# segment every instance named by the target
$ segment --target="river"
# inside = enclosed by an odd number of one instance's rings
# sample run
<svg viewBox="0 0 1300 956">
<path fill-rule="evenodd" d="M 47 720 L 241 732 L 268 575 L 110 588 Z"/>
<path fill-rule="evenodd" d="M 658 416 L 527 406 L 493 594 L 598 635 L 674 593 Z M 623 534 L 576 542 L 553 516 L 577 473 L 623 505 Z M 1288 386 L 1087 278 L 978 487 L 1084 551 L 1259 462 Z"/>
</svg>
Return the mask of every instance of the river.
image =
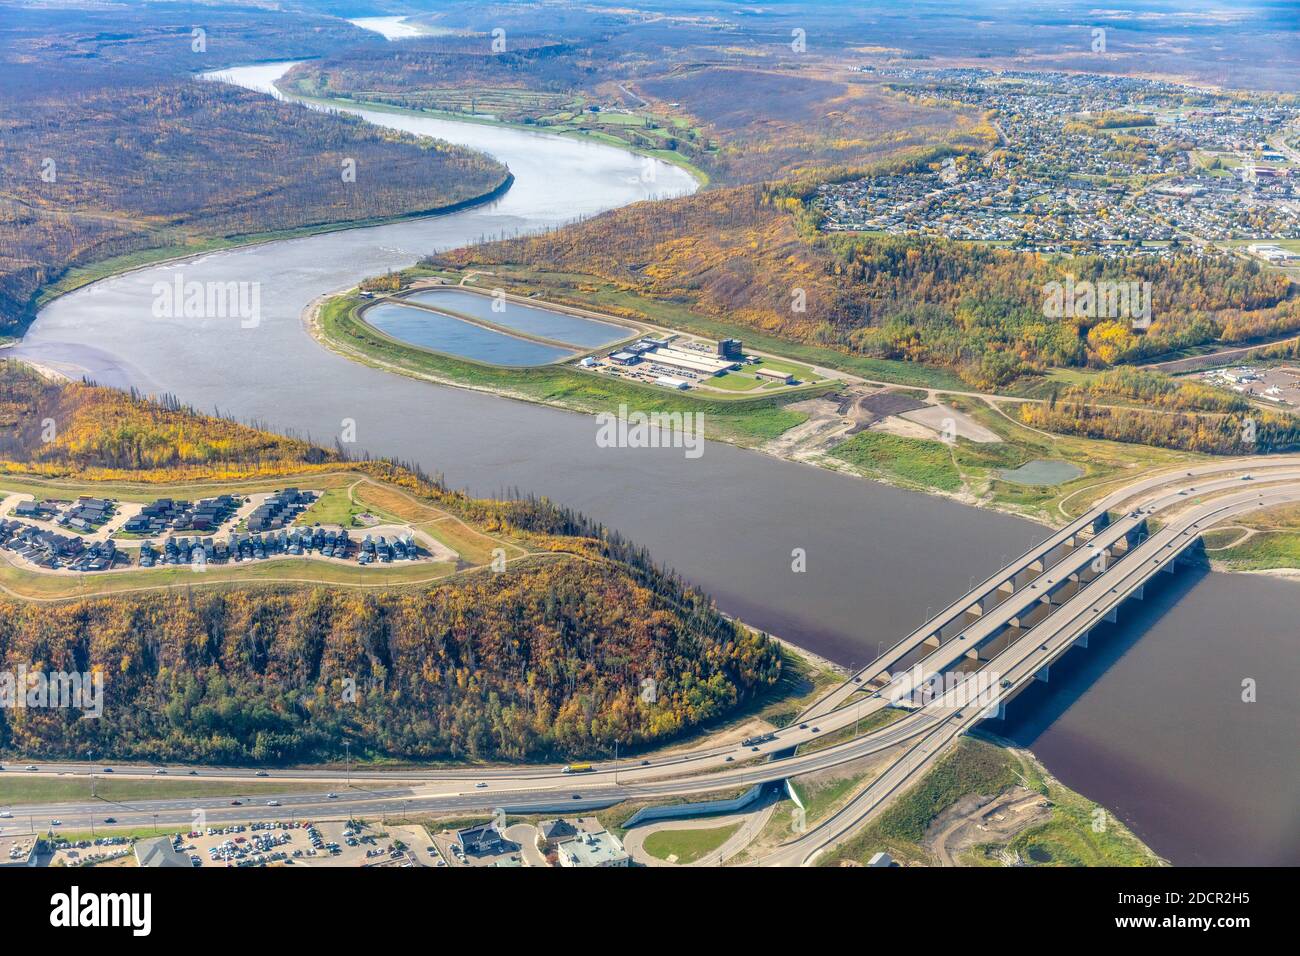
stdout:
<svg viewBox="0 0 1300 956">
<path fill-rule="evenodd" d="M 514 487 L 545 494 L 618 528 L 707 590 L 731 613 L 841 663 L 862 663 L 1014 554 L 1046 535 L 1038 524 L 714 443 L 695 459 L 676 449 L 597 448 L 594 418 L 470 391 L 425 384 L 349 362 L 315 344 L 302 325 L 303 310 L 314 298 L 433 252 L 496 236 L 548 228 L 630 202 L 689 191 L 696 185 L 682 170 L 605 145 L 493 126 L 353 108 L 371 122 L 454 141 L 492 154 L 510 166 L 516 181 L 504 198 L 455 214 L 218 252 L 105 280 L 49 304 L 12 354 L 116 386 L 133 386 L 331 444 L 347 422 L 355 423 L 356 449 L 413 460 L 478 494 L 495 494 Z M 1294 752 L 1297 725 L 1296 584 L 1208 575 L 1148 625 L 1120 624 L 1111 640 L 1094 642 L 1094 661 L 1111 661 L 1099 674 L 1066 673 L 1015 712 L 1007 733 L 1035 750 L 1064 781 L 1113 808 L 1159 852 L 1179 863 L 1300 862 L 1300 784 Z M 173 282 L 178 272 L 185 281 L 260 282 L 261 319 L 158 319 L 151 314 L 154 282 Z M 286 64 L 260 64 L 224 74 L 247 87 L 266 90 Z M 1259 704 L 1227 706 L 1247 675 L 1262 681 Z M 806 572 L 791 570 L 796 548 L 806 554 Z M 1203 707 L 1193 696 L 1213 695 Z"/>
</svg>

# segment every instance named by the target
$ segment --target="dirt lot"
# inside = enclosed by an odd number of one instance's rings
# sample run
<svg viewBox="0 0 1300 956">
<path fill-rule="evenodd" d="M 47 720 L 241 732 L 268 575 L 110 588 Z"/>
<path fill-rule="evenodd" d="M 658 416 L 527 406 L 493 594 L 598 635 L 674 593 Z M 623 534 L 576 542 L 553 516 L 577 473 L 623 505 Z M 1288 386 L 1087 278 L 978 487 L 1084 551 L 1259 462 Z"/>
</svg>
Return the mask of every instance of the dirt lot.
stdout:
<svg viewBox="0 0 1300 956">
<path fill-rule="evenodd" d="M 1041 794 L 1021 786 L 1013 786 L 990 801 L 977 796 L 969 796 L 960 800 L 933 821 L 922 843 L 935 854 L 945 866 L 956 866 L 960 854 L 980 844 L 1009 842 L 1018 834 L 1030 826 L 1045 822 L 1051 818 L 1051 803 Z"/>
</svg>

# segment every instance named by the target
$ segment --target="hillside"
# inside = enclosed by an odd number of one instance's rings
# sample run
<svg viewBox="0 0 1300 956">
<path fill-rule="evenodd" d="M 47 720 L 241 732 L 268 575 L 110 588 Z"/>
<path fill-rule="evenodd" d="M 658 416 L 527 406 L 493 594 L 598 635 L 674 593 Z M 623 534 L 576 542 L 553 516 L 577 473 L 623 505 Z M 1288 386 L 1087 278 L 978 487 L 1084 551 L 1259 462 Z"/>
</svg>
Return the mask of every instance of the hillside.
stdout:
<svg viewBox="0 0 1300 956">
<path fill-rule="evenodd" d="M 647 296 L 684 303 L 706 315 L 799 342 L 829 347 L 845 354 L 914 361 L 952 369 L 973 387 L 990 388 L 1054 367 L 1115 365 L 1136 362 L 1175 349 L 1215 342 L 1240 342 L 1300 330 L 1300 294 L 1287 278 L 1226 254 L 1204 259 L 1188 253 L 1166 260 L 1138 257 L 1106 260 L 1085 256 L 1063 259 L 1037 253 L 924 238 L 821 234 L 803 201 L 788 188 L 732 187 L 666 201 L 636 204 L 545 235 L 494 242 L 432 257 L 429 262 L 460 267 L 520 263 L 535 270 L 592 275 Z M 1044 288 L 1071 275 L 1077 279 L 1151 282 L 1153 323 L 1142 333 L 1114 320 L 1044 317 Z"/>
<path fill-rule="evenodd" d="M 0 165 L 7 173 L 0 194 L 0 336 L 16 333 L 31 314 L 33 294 L 74 267 L 145 250 L 199 251 L 228 238 L 426 212 L 473 200 L 501 186 L 509 175 L 501 163 L 463 148 L 376 129 L 354 118 L 306 109 L 228 85 L 192 79 L 191 72 L 277 56 L 314 55 L 367 34 L 338 21 L 285 17 L 266 12 L 215 15 L 202 53 L 193 52 L 188 18 L 152 10 L 89 16 L 105 28 L 99 34 L 87 33 L 85 21 L 54 11 L 27 11 L 0 24 L 0 69 L 7 79 L 0 91 Z M 346 160 L 355 172 L 350 182 L 343 174 Z"/>
<path fill-rule="evenodd" d="M 515 759 L 588 755 L 669 739 L 755 699 L 781 679 L 782 656 L 774 642 L 724 618 L 709 600 L 615 533 L 540 498 L 473 499 L 443 487 L 437 479 L 391 461 L 354 462 L 308 443 L 94 386 L 41 382 L 10 363 L 0 370 L 0 443 L 3 473 L 30 481 L 56 474 L 96 491 L 92 478 L 159 484 L 159 494 L 173 493 L 165 482 L 268 476 L 309 483 L 313 474 L 351 470 L 400 497 L 454 518 L 471 537 L 505 536 L 520 555 L 501 574 L 469 566 L 432 584 L 365 588 L 211 583 L 189 574 L 184 583 L 101 596 L 31 603 L 0 597 L 0 668 L 103 673 L 103 717 L 84 721 L 77 712 L 21 708 L 0 711 L 0 750 L 12 754 L 196 761 L 281 763 L 336 759 L 347 740 L 356 756 L 418 760 Z M 49 408 L 60 414 L 60 438 L 33 442 L 26 422 Z"/>
</svg>

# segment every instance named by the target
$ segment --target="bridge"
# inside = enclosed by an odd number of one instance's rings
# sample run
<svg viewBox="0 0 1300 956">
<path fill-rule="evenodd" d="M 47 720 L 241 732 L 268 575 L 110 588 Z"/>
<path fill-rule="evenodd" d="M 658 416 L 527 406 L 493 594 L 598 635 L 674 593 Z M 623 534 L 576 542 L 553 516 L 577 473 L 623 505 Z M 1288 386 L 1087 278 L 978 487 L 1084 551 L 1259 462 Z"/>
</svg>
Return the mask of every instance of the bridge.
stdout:
<svg viewBox="0 0 1300 956">
<path fill-rule="evenodd" d="M 787 779 L 876 754 L 893 753 L 888 767 L 846 806 L 760 862 L 769 865 L 806 865 L 864 825 L 925 774 L 962 735 L 984 720 L 996 720 L 1033 681 L 1050 680 L 1051 667 L 1073 647 L 1085 647 L 1099 622 L 1115 620 L 1125 602 L 1142 599 L 1146 585 L 1158 574 L 1170 573 L 1209 527 L 1243 513 L 1300 501 L 1300 455 L 1226 461 L 1156 475 L 1117 489 L 1037 546 L 1021 554 L 806 708 L 794 721 L 757 742 L 711 746 L 646 759 L 608 762 L 581 776 L 563 774 L 557 766 L 350 772 L 327 770 L 264 771 L 272 779 L 310 783 L 337 781 L 342 792 L 336 800 L 314 793 L 280 795 L 282 814 L 296 818 L 356 813 L 437 812 L 559 804 L 576 810 L 625 800 L 697 795 Z M 255 806 L 231 807 L 226 799 L 139 801 L 109 808 L 120 824 L 188 824 L 198 808 L 212 825 L 264 818 L 267 811 Z M 67 826 L 85 829 L 107 810 L 101 801 L 12 808 L 15 816 L 59 817 Z M 863 716 L 888 707 L 909 711 L 891 724 L 808 752 L 804 745 L 853 729 Z M 246 768 L 202 768 L 196 775 L 253 781 L 256 775 Z M 38 772 L 93 774 L 98 767 L 73 762 L 38 765 Z M 154 768 L 118 767 L 118 776 L 148 775 Z"/>
</svg>

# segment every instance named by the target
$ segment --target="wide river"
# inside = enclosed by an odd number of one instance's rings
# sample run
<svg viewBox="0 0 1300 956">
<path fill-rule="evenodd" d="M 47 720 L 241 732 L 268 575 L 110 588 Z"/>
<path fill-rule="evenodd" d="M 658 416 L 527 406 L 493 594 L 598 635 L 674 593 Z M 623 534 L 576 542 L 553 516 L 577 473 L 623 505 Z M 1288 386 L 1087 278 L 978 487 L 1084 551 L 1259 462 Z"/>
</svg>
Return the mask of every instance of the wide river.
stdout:
<svg viewBox="0 0 1300 956">
<path fill-rule="evenodd" d="M 687 192 L 695 183 L 678 168 L 657 162 L 648 175 L 641 158 L 612 147 L 522 131 L 393 113 L 354 110 L 371 122 L 453 141 L 488 152 L 508 164 L 517 179 L 508 193 L 493 204 L 439 217 L 230 250 L 109 279 L 57 300 L 43 310 L 14 354 L 102 383 L 176 395 L 185 402 L 330 443 L 350 419 L 359 450 L 416 461 L 472 492 L 491 495 L 515 487 L 547 495 L 618 528 L 714 595 L 725 610 L 843 664 L 862 663 L 1007 559 L 1046 535 L 1037 524 L 711 442 L 698 459 L 672 449 L 599 449 L 594 418 L 464 390 L 433 386 L 352 363 L 319 347 L 304 330 L 301 314 L 314 298 L 431 253 L 491 237 L 547 228 L 631 202 Z M 1112 808 L 1156 850 L 1177 863 L 1300 863 L 1300 779 L 1296 758 L 1300 665 L 1296 644 L 1300 590 L 1289 581 L 1182 575 L 1051 676 L 1053 682 L 1020 699 L 1004 732 L 1033 749 L 1063 781 Z M 182 280 L 261 283 L 261 321 L 154 319 L 152 286 Z M 265 92 L 287 65 L 265 64 L 228 71 L 230 80 Z M 1258 703 L 1240 702 L 1240 683 L 1248 677 L 1259 681 Z M 793 550 L 806 553 L 806 572 L 792 571 Z"/>
</svg>

